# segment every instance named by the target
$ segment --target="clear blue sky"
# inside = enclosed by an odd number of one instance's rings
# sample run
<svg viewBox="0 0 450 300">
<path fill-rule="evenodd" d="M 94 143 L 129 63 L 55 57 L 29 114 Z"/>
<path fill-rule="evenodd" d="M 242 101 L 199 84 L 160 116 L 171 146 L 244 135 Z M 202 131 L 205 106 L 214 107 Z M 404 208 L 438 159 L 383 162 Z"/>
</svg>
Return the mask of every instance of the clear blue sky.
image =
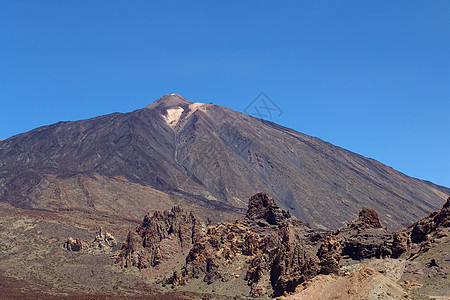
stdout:
<svg viewBox="0 0 450 300">
<path fill-rule="evenodd" d="M 450 1 L 135 1 L 48 1 L 2 0 L 0 4 L 0 139 L 62 120 L 76 120 L 114 112 L 126 112 L 143 107 L 166 93 L 178 93 L 192 101 L 213 102 L 242 112 L 260 91 L 265 91 L 284 113 L 272 120 L 278 123 L 380 161 L 410 175 L 450 187 Z"/>
</svg>

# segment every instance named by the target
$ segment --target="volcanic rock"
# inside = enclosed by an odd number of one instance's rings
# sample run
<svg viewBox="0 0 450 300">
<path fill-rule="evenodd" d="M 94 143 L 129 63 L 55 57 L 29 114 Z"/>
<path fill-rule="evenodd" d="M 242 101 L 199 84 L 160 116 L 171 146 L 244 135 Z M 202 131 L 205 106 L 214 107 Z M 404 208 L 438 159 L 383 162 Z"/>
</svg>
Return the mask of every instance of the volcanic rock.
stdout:
<svg viewBox="0 0 450 300">
<path fill-rule="evenodd" d="M 443 227 L 450 227 L 450 197 L 449 197 L 441 210 L 433 212 L 425 218 L 417 222 L 412 225 L 411 236 L 411 241 L 414 243 L 419 243 L 427 240 L 427 235 L 438 230 L 438 228 Z"/>
<path fill-rule="evenodd" d="M 242 222 L 237 220 L 233 223 L 220 223 L 208 226 L 205 234 L 201 229 L 203 225 L 195 216 L 176 207 L 169 211 L 148 214 L 141 225 L 134 232 L 130 232 L 120 254 L 120 262 L 123 267 L 135 266 L 139 268 L 153 267 L 163 263 L 165 259 L 185 250 L 189 251 L 183 264 L 175 267 L 169 275 L 160 280 L 161 283 L 172 284 L 173 288 L 190 284 L 191 280 L 200 280 L 208 285 L 217 283 L 221 285 L 240 277 L 235 272 L 239 270 L 246 270 L 245 281 L 250 288 L 250 296 L 259 297 L 273 291 L 272 296 L 279 296 L 294 291 L 296 287 L 319 274 L 339 276 L 342 259 L 362 260 L 371 258 L 398 257 L 412 244 L 409 232 L 390 233 L 382 225 L 375 210 L 366 207 L 361 210 L 358 218 L 347 225 L 333 232 L 317 232 L 301 221 L 289 219 L 289 214 L 280 209 L 273 198 L 263 193 L 259 193 L 250 198 L 246 216 Z M 432 222 L 431 227 L 447 224 L 445 214 L 448 207 L 431 215 L 428 223 Z M 421 248 L 426 246 L 424 241 Z"/>
<path fill-rule="evenodd" d="M 63 246 L 64 248 L 70 251 L 79 251 L 83 249 L 84 248 L 84 244 L 81 240 L 72 238 L 73 237 L 69 237 Z"/>
<path fill-rule="evenodd" d="M 289 214 L 279 208 L 274 199 L 263 193 L 259 193 L 250 198 L 246 220 L 242 223 L 238 221 L 232 224 L 226 224 L 220 223 L 214 226 L 209 226 L 207 233 L 194 244 L 186 258 L 186 263 L 182 269 L 173 273 L 165 282 L 175 286 L 187 284 L 190 278 L 199 278 L 209 284 L 219 280 L 224 281 L 230 280 L 229 268 L 235 263 L 235 258 L 242 255 L 248 257 L 246 280 L 251 289 L 252 296 L 256 297 L 266 293 L 266 286 L 272 286 L 275 295 L 280 295 L 286 291 L 291 291 L 300 283 L 316 275 L 319 271 L 319 260 L 309 254 L 308 247 L 304 242 L 299 232 L 293 224 L 305 226 L 303 222 L 288 222 Z M 260 230 L 253 231 L 258 225 Z"/>
<path fill-rule="evenodd" d="M 112 248 L 116 246 L 117 242 L 114 236 L 107 232 L 104 232 L 102 228 L 100 226 L 100 228 L 96 234 L 94 241 L 90 244 L 90 247 L 93 248 L 99 249 Z"/>
<path fill-rule="evenodd" d="M 340 239 L 336 236 L 331 235 L 326 237 L 325 241 L 322 243 L 318 251 L 317 255 L 320 261 L 319 266 L 320 264 L 320 274 L 333 274 L 340 275 L 340 262 L 342 250 L 342 245 Z"/>
<path fill-rule="evenodd" d="M 342 255 L 347 256 L 354 260 L 368 259 L 374 257 L 379 258 L 383 256 L 391 256 L 391 251 L 390 246 L 392 242 L 392 234 L 383 227 L 378 217 L 378 213 L 373 209 L 365 207 L 360 210 L 358 219 L 339 229 L 332 234 L 341 238 L 342 250 Z"/>
<path fill-rule="evenodd" d="M 248 230 L 248 228 L 244 225 L 237 222 L 233 224 L 225 224 L 221 223 L 214 226 L 209 226 L 207 233 L 198 240 L 192 247 L 186 258 L 186 263 L 180 272 L 174 272 L 172 276 L 166 280 L 166 283 L 172 283 L 174 286 L 186 284 L 190 278 L 200 278 L 209 284 L 217 280 L 227 281 L 228 265 L 236 255 L 244 254 L 248 255 L 257 249 L 258 243 L 258 237 Z"/>
<path fill-rule="evenodd" d="M 450 197 L 448 197 L 446 202 L 443 206 L 443 209 L 446 209 L 450 208 Z"/>
<path fill-rule="evenodd" d="M 373 228 L 382 228 L 381 222 L 378 215 L 378 212 L 371 208 L 367 207 L 363 207 L 359 213 L 359 221 L 363 223 L 368 225 Z"/>
<path fill-rule="evenodd" d="M 416 222 L 406 230 L 390 233 L 381 225 L 376 211 L 369 208 L 362 209 L 357 220 L 352 222 L 347 226 L 336 231 L 336 234 L 342 238 L 343 250 L 341 255 L 346 255 L 353 259 L 362 259 L 374 257 L 387 257 L 398 258 L 404 253 L 410 250 L 409 259 L 413 259 L 422 253 L 427 252 L 433 245 L 438 243 L 440 238 L 447 235 L 441 232 L 446 228 L 450 227 L 450 196 L 441 210 L 433 212 L 426 217 Z"/>
<path fill-rule="evenodd" d="M 251 258 L 249 270 L 247 273 L 247 279 L 251 287 L 252 296 L 256 297 L 265 293 L 265 287 L 270 283 L 274 291 L 274 296 L 281 296 L 285 291 L 289 292 L 294 290 L 296 286 L 304 281 L 317 275 L 320 269 L 318 259 L 309 255 L 305 245 L 301 237 L 291 224 L 283 224 L 281 229 L 272 233 L 271 235 L 263 237 L 260 241 L 259 253 Z"/>
<path fill-rule="evenodd" d="M 104 232 L 102 228 L 100 227 L 96 234 L 95 238 L 92 242 L 84 241 L 70 237 L 66 241 L 63 246 L 66 249 L 70 251 L 94 251 L 98 250 L 107 251 L 112 251 L 117 246 L 117 242 L 113 235 L 107 232 Z"/>
<path fill-rule="evenodd" d="M 246 219 L 254 221 L 264 221 L 271 225 L 280 225 L 292 216 L 290 214 L 288 211 L 282 210 L 280 208 L 276 203 L 274 199 L 265 193 L 257 193 L 249 199 L 248 210 L 246 215 Z"/>
<path fill-rule="evenodd" d="M 140 269 L 149 267 L 153 267 L 184 249 L 189 249 L 192 245 L 199 241 L 202 234 L 202 225 L 194 212 L 187 212 L 176 206 L 169 211 L 167 210 L 163 212 L 157 211 L 152 214 L 147 214 L 144 219 L 142 225 L 137 228 L 135 232 L 130 231 L 119 255 L 119 259 L 121 266 L 126 267 L 135 266 Z"/>
<path fill-rule="evenodd" d="M 394 239 L 392 247 L 392 257 L 396 258 L 411 249 L 408 259 L 412 260 L 431 249 L 434 245 L 438 244 L 441 238 L 447 236 L 446 232 L 450 226 L 450 196 L 440 210 L 433 212 L 426 217 L 416 222 L 406 230 L 400 231 L 394 233 Z"/>
<path fill-rule="evenodd" d="M 392 252 L 391 257 L 394 258 L 399 258 L 403 253 L 407 251 L 411 244 L 411 239 L 410 235 L 406 232 L 402 231 L 398 232 L 393 233 L 393 239 L 391 251 Z"/>
</svg>

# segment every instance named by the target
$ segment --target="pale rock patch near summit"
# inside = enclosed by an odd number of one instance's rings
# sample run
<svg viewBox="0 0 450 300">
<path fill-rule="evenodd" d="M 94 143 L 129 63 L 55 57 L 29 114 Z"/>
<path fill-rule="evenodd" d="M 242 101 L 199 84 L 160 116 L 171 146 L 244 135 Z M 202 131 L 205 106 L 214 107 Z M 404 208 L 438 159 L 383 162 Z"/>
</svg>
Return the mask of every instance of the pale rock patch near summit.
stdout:
<svg viewBox="0 0 450 300">
<path fill-rule="evenodd" d="M 167 109 L 167 115 L 163 115 L 164 120 L 166 121 L 168 125 L 172 127 L 172 128 L 176 126 L 184 110 L 182 107 L 175 107 L 177 108 L 173 108 Z"/>
</svg>

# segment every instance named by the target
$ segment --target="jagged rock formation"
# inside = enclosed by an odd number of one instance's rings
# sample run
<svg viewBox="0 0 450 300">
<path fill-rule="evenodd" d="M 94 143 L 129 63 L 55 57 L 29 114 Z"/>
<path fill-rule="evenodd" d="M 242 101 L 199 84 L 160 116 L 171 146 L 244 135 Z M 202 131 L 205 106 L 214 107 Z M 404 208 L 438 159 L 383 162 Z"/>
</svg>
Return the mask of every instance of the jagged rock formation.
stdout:
<svg viewBox="0 0 450 300">
<path fill-rule="evenodd" d="M 218 281 L 226 282 L 235 277 L 230 270 L 236 263 L 248 269 L 245 279 L 250 286 L 252 296 L 258 296 L 266 293 L 266 286 L 272 286 L 275 295 L 281 295 L 285 290 L 291 291 L 300 283 L 318 274 L 320 270 L 318 258 L 311 254 L 312 250 L 304 241 L 298 228 L 307 225 L 299 221 L 289 220 L 290 215 L 279 208 L 274 199 L 263 193 L 259 193 L 250 198 L 247 216 L 244 220 L 229 224 L 220 223 L 207 228 L 206 232 L 202 232 L 202 226 L 194 214 L 185 212 L 179 208 L 175 207 L 171 211 L 159 212 L 146 216 L 141 226 L 137 228 L 135 232 L 130 232 L 127 239 L 122 248 L 118 261 L 122 267 L 129 267 L 134 266 L 140 268 L 153 267 L 163 262 L 164 258 L 189 247 L 190 250 L 181 269 L 174 272 L 162 282 L 171 284 L 175 287 L 187 284 L 191 278 L 198 278 L 209 284 Z"/>
<path fill-rule="evenodd" d="M 373 209 L 368 207 L 363 207 L 359 213 L 358 223 L 359 222 L 365 224 L 372 228 L 383 228 L 377 212 Z"/>
<path fill-rule="evenodd" d="M 429 250 L 433 244 L 439 243 L 439 238 L 447 236 L 446 230 L 450 225 L 450 196 L 441 210 L 433 212 L 428 216 L 416 222 L 405 230 L 392 233 L 383 228 L 379 219 L 377 212 L 369 208 L 363 208 L 360 213 L 358 219 L 350 223 L 346 226 L 337 230 L 332 234 L 342 239 L 341 243 L 343 248 L 341 254 L 357 260 L 374 257 L 387 257 L 398 258 L 406 252 L 410 252 L 408 259 L 413 259 L 419 255 Z"/>
<path fill-rule="evenodd" d="M 400 231 L 394 233 L 394 240 L 392 246 L 392 258 L 400 257 L 402 254 L 411 250 L 409 254 L 409 259 L 414 259 L 419 255 L 429 250 L 433 245 L 439 243 L 440 238 L 447 236 L 446 232 L 450 226 L 450 196 L 441 209 L 432 213 L 426 217 L 416 222 L 406 230 Z"/>
<path fill-rule="evenodd" d="M 260 225 L 264 226 L 266 221 L 270 225 L 282 225 L 285 221 L 291 217 L 291 214 L 287 211 L 283 210 L 282 211 L 273 198 L 264 193 L 257 193 L 249 199 L 248 210 L 246 214 L 246 219 L 259 222 L 259 226 Z"/>
<path fill-rule="evenodd" d="M 239 222 L 232 224 L 219 224 L 215 226 L 209 226 L 207 232 L 198 242 L 194 244 L 186 258 L 186 263 L 180 272 L 175 272 L 172 277 L 168 279 L 167 283 L 172 283 L 174 286 L 186 284 L 190 278 L 200 278 L 207 283 L 211 283 L 217 280 L 227 281 L 230 275 L 227 271 L 228 266 L 232 263 L 233 258 L 239 255 L 250 255 L 258 250 L 258 237 L 247 229 L 249 228 Z"/>
<path fill-rule="evenodd" d="M 409 234 L 405 232 L 399 231 L 401 232 L 394 232 L 393 235 L 393 239 L 391 249 L 391 257 L 394 258 L 398 258 L 410 247 L 411 243 L 411 239 Z"/>
<path fill-rule="evenodd" d="M 292 292 L 300 284 L 320 274 L 340 275 L 342 257 L 358 261 L 370 258 L 398 257 L 410 247 L 411 241 L 410 233 L 402 232 L 390 233 L 383 227 L 375 210 L 365 207 L 360 211 L 358 219 L 333 232 L 324 233 L 314 231 L 305 222 L 290 219 L 290 215 L 276 204 L 273 198 L 264 193 L 258 193 L 250 198 L 246 216 L 242 221 L 206 226 L 202 225 L 195 215 L 174 207 L 171 211 L 157 212 L 147 215 L 142 224 L 134 232 L 130 232 L 119 256 L 119 262 L 122 267 L 136 267 L 141 268 L 155 267 L 171 256 L 188 250 L 184 263 L 168 276 L 161 280 L 160 283 L 171 284 L 175 288 L 189 284 L 192 279 L 199 279 L 207 284 L 218 282 L 225 283 L 237 277 L 236 270 L 246 269 L 245 282 L 250 288 L 250 293 L 254 298 L 270 293 L 274 296 L 279 296 L 286 292 Z M 448 207 L 429 216 L 426 221 L 417 222 L 412 228 L 435 228 L 443 225 L 448 226 Z"/>
<path fill-rule="evenodd" d="M 268 236 L 264 236 L 259 242 L 259 251 L 250 259 L 250 267 L 247 275 L 247 279 L 252 288 L 251 292 L 252 296 L 256 297 L 266 293 L 265 287 L 270 284 L 274 291 L 274 296 L 280 296 L 286 291 L 293 291 L 297 285 L 313 277 L 319 273 L 319 260 L 309 254 L 304 242 L 299 234 L 290 223 L 284 223 L 280 229 Z"/>
<path fill-rule="evenodd" d="M 79 239 L 75 239 L 71 237 L 69 237 L 62 247 L 70 251 L 79 251 L 83 250 L 91 251 L 100 250 L 111 251 L 117 244 L 117 242 L 113 235 L 107 232 L 104 232 L 101 226 L 99 230 L 98 230 L 94 239 L 92 242 L 83 241 Z"/>
<path fill-rule="evenodd" d="M 360 260 L 375 257 L 379 258 L 383 256 L 390 256 L 391 252 L 389 245 L 392 243 L 392 233 L 382 226 L 377 213 L 373 208 L 363 207 L 360 212 L 358 219 L 349 223 L 348 225 L 336 230 L 333 234 L 341 239 L 342 251 L 341 255 L 346 256 L 354 260 Z"/>
<path fill-rule="evenodd" d="M 320 261 L 319 266 L 320 264 L 320 273 L 325 275 L 329 274 L 333 274 L 340 275 L 340 264 L 342 249 L 343 248 L 339 237 L 332 235 L 328 235 L 325 239 L 318 250 L 317 255 Z"/>
<path fill-rule="evenodd" d="M 186 212 L 177 206 L 168 211 L 160 212 L 159 210 L 152 214 L 147 214 L 144 219 L 143 223 L 134 232 L 130 231 L 119 255 L 120 265 L 126 267 L 135 266 L 141 269 L 158 265 L 159 263 L 184 249 L 188 249 L 199 240 L 202 235 L 202 226 L 194 212 Z"/>
<path fill-rule="evenodd" d="M 96 234 L 94 241 L 90 243 L 89 247 L 93 249 L 107 249 L 115 247 L 117 244 L 117 242 L 114 236 L 107 232 L 104 232 L 102 228 L 100 228 L 98 232 Z"/>
<path fill-rule="evenodd" d="M 441 210 L 432 213 L 425 218 L 417 222 L 412 225 L 411 236 L 411 241 L 414 243 L 419 243 L 424 241 L 428 239 L 427 235 L 440 229 L 438 228 L 450 227 L 450 197 L 449 197 Z"/>
<path fill-rule="evenodd" d="M 203 239 L 192 248 L 186 260 L 186 266 L 182 269 L 181 274 L 175 273 L 168 282 L 175 284 L 186 284 L 189 278 L 198 278 L 202 275 L 204 281 L 210 283 L 217 280 L 227 280 L 227 266 L 233 263 L 233 258 L 239 255 L 248 256 L 249 264 L 246 279 L 251 288 L 251 294 L 255 297 L 266 294 L 266 286 L 271 285 L 274 291 L 274 295 L 280 295 L 287 290 L 293 290 L 296 285 L 317 274 L 319 270 L 318 266 L 318 260 L 310 256 L 301 237 L 292 224 L 288 222 L 289 214 L 278 207 L 275 203 L 274 199 L 263 193 L 259 193 L 250 198 L 248 211 L 244 223 L 237 222 L 234 224 L 211 226 Z M 260 227 L 258 233 L 251 230 Z"/>
</svg>

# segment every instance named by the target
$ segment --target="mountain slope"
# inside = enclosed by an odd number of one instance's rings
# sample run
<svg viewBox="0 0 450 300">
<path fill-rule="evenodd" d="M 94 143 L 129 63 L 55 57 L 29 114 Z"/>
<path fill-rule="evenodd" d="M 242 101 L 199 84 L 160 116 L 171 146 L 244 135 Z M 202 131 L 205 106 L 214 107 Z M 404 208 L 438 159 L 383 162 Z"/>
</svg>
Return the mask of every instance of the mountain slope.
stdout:
<svg viewBox="0 0 450 300">
<path fill-rule="evenodd" d="M 336 228 L 355 217 L 362 206 L 371 206 L 380 213 L 383 223 L 392 229 L 400 228 L 439 208 L 450 193 L 450 189 L 409 177 L 380 163 L 287 128 L 242 114 L 220 106 L 190 102 L 177 94 L 165 96 L 142 109 L 123 114 L 117 113 L 77 122 L 62 122 L 21 134 L 0 142 L 0 201 L 27 208 L 60 209 L 57 204 L 65 201 L 64 209 L 74 208 L 65 195 L 57 194 L 57 188 L 61 181 L 82 178 L 122 178 L 131 183 L 149 187 L 170 196 L 177 204 L 204 207 L 220 213 L 225 217 L 244 212 L 249 197 L 260 190 L 274 195 L 282 207 L 290 211 L 292 215 L 319 228 Z M 136 194 L 116 193 L 110 200 L 110 206 L 119 200 L 124 203 L 116 212 L 142 217 L 136 209 Z M 108 204 L 99 205 L 102 192 L 95 198 L 89 187 L 85 187 L 83 199 L 77 207 L 85 205 L 86 209 L 108 211 Z M 111 192 L 114 188 L 103 186 L 104 191 Z M 159 202 L 158 196 L 152 196 L 154 202 Z"/>
</svg>

